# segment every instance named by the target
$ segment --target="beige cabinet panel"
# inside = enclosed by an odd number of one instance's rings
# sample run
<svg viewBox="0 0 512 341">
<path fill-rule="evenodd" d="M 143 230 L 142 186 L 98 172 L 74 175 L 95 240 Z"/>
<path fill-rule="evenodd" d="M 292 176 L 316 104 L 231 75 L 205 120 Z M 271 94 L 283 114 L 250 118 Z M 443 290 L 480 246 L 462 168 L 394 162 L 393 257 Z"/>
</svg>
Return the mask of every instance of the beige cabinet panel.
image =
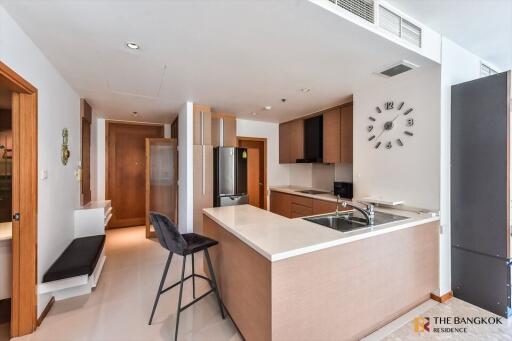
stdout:
<svg viewBox="0 0 512 341">
<path fill-rule="evenodd" d="M 194 104 L 193 115 L 193 145 L 211 145 L 211 109 L 209 106 Z"/>
</svg>

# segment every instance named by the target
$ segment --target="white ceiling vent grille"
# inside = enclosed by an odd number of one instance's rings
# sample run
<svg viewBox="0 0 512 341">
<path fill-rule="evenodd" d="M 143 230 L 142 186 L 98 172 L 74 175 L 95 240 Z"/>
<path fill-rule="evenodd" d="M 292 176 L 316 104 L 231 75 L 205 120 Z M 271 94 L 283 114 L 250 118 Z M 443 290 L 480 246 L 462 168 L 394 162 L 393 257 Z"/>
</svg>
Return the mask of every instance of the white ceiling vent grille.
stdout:
<svg viewBox="0 0 512 341">
<path fill-rule="evenodd" d="M 383 29 L 404 40 L 416 46 L 421 47 L 422 32 L 421 28 L 404 19 L 395 13 L 391 11 L 380 5 L 379 8 L 379 26 Z"/>
<path fill-rule="evenodd" d="M 374 23 L 374 0 L 329 0 L 329 1 L 346 10 L 369 22 Z"/>
<path fill-rule="evenodd" d="M 497 71 L 495 70 L 483 63 L 481 63 L 480 66 L 480 77 L 486 77 L 492 75 L 497 74 Z"/>
</svg>

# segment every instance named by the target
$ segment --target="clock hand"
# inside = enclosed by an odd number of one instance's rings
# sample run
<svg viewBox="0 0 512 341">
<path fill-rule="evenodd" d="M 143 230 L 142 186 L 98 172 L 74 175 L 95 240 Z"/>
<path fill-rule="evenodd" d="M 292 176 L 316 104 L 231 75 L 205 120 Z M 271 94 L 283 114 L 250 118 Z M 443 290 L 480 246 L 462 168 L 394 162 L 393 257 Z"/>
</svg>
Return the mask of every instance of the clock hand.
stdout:
<svg viewBox="0 0 512 341">
<path fill-rule="evenodd" d="M 399 114 L 390 122 L 394 122 L 401 114 Z"/>
</svg>

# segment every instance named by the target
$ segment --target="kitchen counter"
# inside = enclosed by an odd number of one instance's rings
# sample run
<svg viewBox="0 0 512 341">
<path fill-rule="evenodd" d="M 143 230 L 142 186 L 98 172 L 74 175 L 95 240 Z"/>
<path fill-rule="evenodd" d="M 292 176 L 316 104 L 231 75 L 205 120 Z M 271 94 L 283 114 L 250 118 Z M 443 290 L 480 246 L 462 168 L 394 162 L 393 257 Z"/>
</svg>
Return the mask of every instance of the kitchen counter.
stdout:
<svg viewBox="0 0 512 341">
<path fill-rule="evenodd" d="M 203 234 L 219 242 L 209 250 L 223 302 L 233 320 L 246 340 L 359 340 L 427 300 L 439 286 L 439 218 L 431 215 L 395 210 L 376 209 L 379 211 L 409 217 L 403 220 L 345 233 L 298 218 L 288 218 L 248 205 L 203 209 Z"/>
<path fill-rule="evenodd" d="M 239 205 L 204 209 L 203 213 L 218 224 L 238 238 L 254 250 L 272 262 L 368 238 L 427 223 L 438 221 L 439 217 L 426 214 L 415 213 L 393 209 L 385 209 L 377 208 L 376 211 L 408 217 L 408 219 L 356 230 L 345 233 L 307 221 L 301 218 L 290 219 L 250 205 Z"/>
<path fill-rule="evenodd" d="M 322 189 L 305 187 L 295 186 L 272 186 L 274 187 L 269 187 L 270 191 L 275 191 L 295 195 L 312 198 L 313 199 L 317 199 L 326 201 L 337 202 L 337 197 L 330 191 Z M 329 192 L 325 194 L 313 194 L 301 193 L 302 190 L 313 190 Z M 349 198 L 340 198 L 343 200 L 347 200 L 349 201 L 353 199 Z"/>
</svg>

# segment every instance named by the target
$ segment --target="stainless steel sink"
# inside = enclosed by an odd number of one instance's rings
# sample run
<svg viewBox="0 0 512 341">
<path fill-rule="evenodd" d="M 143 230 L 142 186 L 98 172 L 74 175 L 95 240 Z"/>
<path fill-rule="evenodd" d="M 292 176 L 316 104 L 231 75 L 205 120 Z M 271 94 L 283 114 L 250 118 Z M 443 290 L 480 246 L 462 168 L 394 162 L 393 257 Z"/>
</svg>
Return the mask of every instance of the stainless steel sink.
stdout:
<svg viewBox="0 0 512 341">
<path fill-rule="evenodd" d="M 351 212 L 347 213 L 341 213 L 337 216 L 333 214 L 302 218 L 308 221 L 324 226 L 343 232 L 348 232 L 396 221 L 407 219 L 407 217 L 400 216 L 379 212 L 375 212 L 375 216 L 373 225 L 369 225 L 366 219 L 358 212 Z"/>
<path fill-rule="evenodd" d="M 314 195 L 319 194 L 328 194 L 329 192 L 314 190 L 300 190 L 302 191 L 297 191 L 297 192 L 306 194 L 310 194 Z"/>
</svg>

